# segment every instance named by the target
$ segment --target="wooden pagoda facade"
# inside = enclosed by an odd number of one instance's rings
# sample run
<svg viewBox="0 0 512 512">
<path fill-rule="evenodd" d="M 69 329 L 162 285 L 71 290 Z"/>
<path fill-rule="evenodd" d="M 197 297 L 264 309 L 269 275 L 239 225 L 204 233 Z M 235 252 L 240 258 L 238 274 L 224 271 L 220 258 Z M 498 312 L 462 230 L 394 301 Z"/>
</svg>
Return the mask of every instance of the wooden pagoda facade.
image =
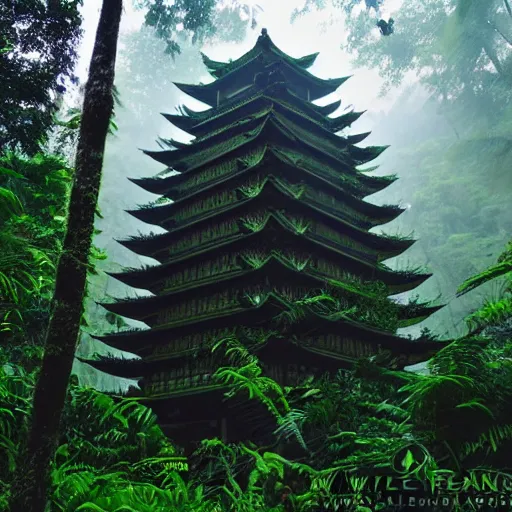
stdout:
<svg viewBox="0 0 512 512">
<path fill-rule="evenodd" d="M 376 206 L 363 199 L 391 184 L 396 177 L 375 177 L 356 168 L 376 158 L 386 147 L 357 147 L 369 134 L 339 135 L 362 114 L 354 111 L 329 118 L 339 107 L 340 100 L 322 107 L 312 102 L 335 91 L 346 79 L 319 79 L 307 71 L 318 54 L 293 59 L 277 48 L 264 28 L 253 49 L 238 59 L 225 64 L 202 57 L 215 81 L 205 85 L 176 84 L 183 92 L 212 107 L 199 113 L 182 105 L 179 115 L 164 115 L 171 123 L 195 137 L 191 144 L 166 139 L 164 150 L 145 152 L 169 170 L 159 177 L 131 180 L 142 188 L 173 201 L 167 204 L 151 205 L 130 212 L 134 217 L 167 230 L 165 234 L 136 237 L 120 242 L 135 253 L 156 259 L 160 265 L 111 274 L 127 285 L 152 292 L 152 296 L 102 304 L 110 312 L 146 323 L 149 329 L 124 331 L 96 337 L 108 345 L 140 356 L 130 360 L 107 357 L 85 361 L 98 369 L 116 376 L 138 378 L 144 401 L 154 409 L 164 429 L 179 443 L 219 435 L 231 441 L 268 435 L 269 425 L 257 403 L 241 399 L 223 400 L 224 386 L 212 377 L 218 367 L 229 364 L 224 356 L 210 350 L 213 342 L 235 338 L 258 356 L 266 374 L 283 385 L 294 385 L 307 375 L 318 375 L 349 366 L 359 358 L 380 354 L 396 368 L 428 359 L 443 343 L 423 339 L 413 340 L 396 336 L 396 329 L 420 322 L 440 307 L 427 304 L 396 304 L 388 296 L 413 289 L 430 276 L 416 272 L 394 272 L 382 263 L 409 248 L 414 240 L 373 234 L 369 229 L 393 220 L 403 211 L 395 206 Z M 327 305 L 313 298 L 325 296 Z"/>
</svg>

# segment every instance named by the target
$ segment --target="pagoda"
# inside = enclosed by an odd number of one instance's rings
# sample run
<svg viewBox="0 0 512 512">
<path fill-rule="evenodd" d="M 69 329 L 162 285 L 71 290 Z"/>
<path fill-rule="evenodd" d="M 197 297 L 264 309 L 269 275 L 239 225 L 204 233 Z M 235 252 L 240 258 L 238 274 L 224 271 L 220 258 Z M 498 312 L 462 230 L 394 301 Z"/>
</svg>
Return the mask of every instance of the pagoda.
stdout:
<svg viewBox="0 0 512 512">
<path fill-rule="evenodd" d="M 143 322 L 150 328 L 129 330 L 95 337 L 107 345 L 139 356 L 135 359 L 108 357 L 84 361 L 113 376 L 139 379 L 141 400 L 154 410 L 164 431 L 179 444 L 219 436 L 229 441 L 268 438 L 274 429 L 259 402 L 243 398 L 225 400 L 226 386 L 213 376 L 217 368 L 230 365 L 225 353 L 211 350 L 212 345 L 234 337 L 259 359 L 265 374 L 285 386 L 296 386 L 302 379 L 350 367 L 357 359 L 374 356 L 397 369 L 428 359 L 446 343 L 424 338 L 415 340 L 396 335 L 397 329 L 421 322 L 440 307 L 425 303 L 398 303 L 388 297 L 411 290 L 431 276 L 419 271 L 393 271 L 382 262 L 403 253 L 415 240 L 370 233 L 370 228 L 393 221 L 403 210 L 396 206 L 376 206 L 363 199 L 389 186 L 397 177 L 377 177 L 358 167 L 376 158 L 386 147 L 358 147 L 369 134 L 344 135 L 344 131 L 363 113 L 350 111 L 332 118 L 341 101 L 319 106 L 312 102 L 336 91 L 347 78 L 319 79 L 308 71 L 318 54 L 293 59 L 276 47 L 264 28 L 253 49 L 238 59 L 225 63 L 202 57 L 214 81 L 201 85 L 175 84 L 182 92 L 212 107 L 201 112 L 182 106 L 175 115 L 163 114 L 171 123 L 195 137 L 191 144 L 161 139 L 162 150 L 145 152 L 168 169 L 156 177 L 131 180 L 145 190 L 162 196 L 162 201 L 129 212 L 140 221 L 166 229 L 166 233 L 135 237 L 120 242 L 135 253 L 156 259 L 159 265 L 110 274 L 127 285 L 149 291 L 153 295 L 101 304 L 112 313 Z"/>
</svg>

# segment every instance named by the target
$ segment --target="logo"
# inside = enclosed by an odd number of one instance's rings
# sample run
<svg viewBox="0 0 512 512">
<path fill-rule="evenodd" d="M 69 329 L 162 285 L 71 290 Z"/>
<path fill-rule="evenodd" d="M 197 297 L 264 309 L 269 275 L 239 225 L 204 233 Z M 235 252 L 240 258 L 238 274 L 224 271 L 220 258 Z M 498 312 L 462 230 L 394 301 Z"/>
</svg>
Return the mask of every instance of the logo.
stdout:
<svg viewBox="0 0 512 512">
<path fill-rule="evenodd" d="M 398 477 L 414 474 L 418 474 L 427 463 L 430 457 L 428 451 L 422 445 L 416 444 L 412 444 L 398 450 L 392 458 L 392 466 L 393 470 Z"/>
</svg>

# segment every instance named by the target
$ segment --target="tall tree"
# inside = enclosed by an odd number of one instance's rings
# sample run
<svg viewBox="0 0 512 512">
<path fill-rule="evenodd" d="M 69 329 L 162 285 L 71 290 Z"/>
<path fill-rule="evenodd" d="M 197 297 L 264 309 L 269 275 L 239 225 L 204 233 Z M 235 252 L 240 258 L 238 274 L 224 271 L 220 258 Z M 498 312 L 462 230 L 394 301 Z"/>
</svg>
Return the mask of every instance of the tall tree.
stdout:
<svg viewBox="0 0 512 512">
<path fill-rule="evenodd" d="M 85 90 L 83 111 L 76 160 L 76 173 L 71 195 L 66 237 L 64 241 L 63 251 L 58 265 L 52 315 L 50 320 L 41 372 L 35 390 L 32 424 L 24 458 L 20 460 L 19 475 L 11 504 L 11 511 L 44 512 L 47 497 L 49 464 L 56 445 L 60 421 L 75 352 L 83 308 L 83 301 L 87 275 L 88 261 L 94 227 L 95 214 L 100 184 L 105 142 L 113 109 L 113 88 L 118 36 L 123 0 L 104 0 L 91 62 L 89 77 Z"/>
</svg>

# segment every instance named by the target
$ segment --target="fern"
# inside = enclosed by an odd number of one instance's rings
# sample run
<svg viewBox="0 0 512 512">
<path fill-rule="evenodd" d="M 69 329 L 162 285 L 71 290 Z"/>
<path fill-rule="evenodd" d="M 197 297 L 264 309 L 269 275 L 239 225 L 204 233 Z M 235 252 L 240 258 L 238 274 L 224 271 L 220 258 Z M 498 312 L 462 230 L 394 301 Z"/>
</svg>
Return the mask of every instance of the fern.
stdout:
<svg viewBox="0 0 512 512">
<path fill-rule="evenodd" d="M 292 409 L 283 417 L 274 433 L 276 434 L 278 439 L 282 439 L 287 440 L 293 437 L 298 441 L 300 445 L 305 451 L 309 452 L 309 448 L 307 446 L 301 431 L 306 418 L 305 414 L 303 410 Z"/>
<path fill-rule="evenodd" d="M 512 297 L 505 297 L 496 301 L 486 301 L 481 308 L 467 317 L 466 321 L 471 332 L 481 331 L 487 327 L 502 324 L 512 317 Z"/>
<path fill-rule="evenodd" d="M 226 397 L 231 397 L 243 390 L 247 390 L 250 399 L 256 398 L 265 405 L 275 418 L 281 420 L 282 416 L 279 410 L 275 404 L 272 395 L 276 396 L 275 400 L 281 404 L 287 413 L 289 410 L 289 406 L 282 389 L 275 381 L 267 377 L 262 377 L 262 370 L 256 361 L 253 361 L 240 368 L 224 367 L 218 369 L 214 374 L 214 378 L 226 385 L 232 385 L 232 390 L 226 393 Z"/>
<path fill-rule="evenodd" d="M 485 448 L 487 454 L 491 452 L 497 452 L 501 445 L 506 442 L 512 440 L 512 424 L 507 424 L 503 425 L 493 425 L 487 432 L 483 432 L 475 442 L 465 442 L 462 449 L 462 455 L 465 457 L 472 455 Z"/>
</svg>

